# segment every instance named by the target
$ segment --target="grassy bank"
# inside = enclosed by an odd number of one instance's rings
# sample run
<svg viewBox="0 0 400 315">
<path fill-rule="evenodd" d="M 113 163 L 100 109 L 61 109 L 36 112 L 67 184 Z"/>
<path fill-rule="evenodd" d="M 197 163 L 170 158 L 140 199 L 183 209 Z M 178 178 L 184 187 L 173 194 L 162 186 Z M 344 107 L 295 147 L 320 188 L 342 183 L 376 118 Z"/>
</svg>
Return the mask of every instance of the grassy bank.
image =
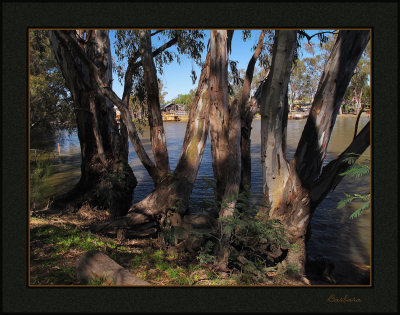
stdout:
<svg viewBox="0 0 400 315">
<path fill-rule="evenodd" d="M 61 215 L 57 214 L 35 215 L 30 218 L 30 285 L 85 285 L 77 280 L 75 266 L 82 255 L 88 250 L 97 250 L 106 254 L 133 274 L 155 286 L 202 286 L 273 285 L 297 285 L 296 281 L 287 279 L 285 267 L 279 265 L 268 273 L 267 278 L 261 279 L 249 271 L 234 269 L 227 272 L 217 271 L 212 264 L 201 263 L 199 257 L 193 254 L 166 247 L 160 239 L 153 238 L 143 239 L 130 239 L 119 241 L 115 238 L 97 234 L 90 232 L 90 226 L 99 222 L 99 217 L 104 216 L 100 219 L 106 221 L 107 217 L 103 211 L 100 215 L 94 210 L 82 207 L 78 212 Z M 94 281 L 89 285 L 102 285 L 102 281 Z"/>
</svg>

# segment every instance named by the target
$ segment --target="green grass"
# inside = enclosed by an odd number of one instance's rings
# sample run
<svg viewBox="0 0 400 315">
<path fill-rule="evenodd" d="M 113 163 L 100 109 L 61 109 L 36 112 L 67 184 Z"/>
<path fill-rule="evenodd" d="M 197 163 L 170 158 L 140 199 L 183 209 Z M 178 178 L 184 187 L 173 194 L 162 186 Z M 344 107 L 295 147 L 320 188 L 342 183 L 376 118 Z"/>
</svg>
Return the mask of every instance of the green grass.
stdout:
<svg viewBox="0 0 400 315">
<path fill-rule="evenodd" d="M 50 152 L 41 152 L 31 156 L 30 167 L 30 201 L 31 209 L 35 209 L 40 208 L 45 206 L 49 199 L 54 193 L 54 187 L 50 183 L 48 179 L 53 171 L 53 167 L 55 160 L 55 156 Z"/>
<path fill-rule="evenodd" d="M 229 285 L 228 280 L 220 277 L 218 273 L 204 268 L 198 260 L 187 253 L 161 249 L 156 243 L 150 241 L 143 247 L 122 246 L 114 239 L 94 234 L 89 231 L 79 228 L 71 224 L 54 225 L 49 222 L 39 227 L 32 228 L 30 233 L 31 247 L 31 255 L 30 264 L 31 268 L 30 283 L 35 284 L 55 285 L 60 284 L 80 284 L 76 278 L 75 269 L 76 259 L 85 252 L 89 250 L 98 250 L 105 253 L 111 258 L 137 276 L 156 285 L 172 285 L 183 286 L 196 284 L 217 285 Z M 251 276 L 243 274 L 238 276 L 237 284 L 251 284 Z M 89 284 L 94 285 L 104 285 L 102 279 L 95 279 Z M 199 279 L 203 281 L 198 283 Z M 198 277 L 202 274 L 201 279 Z"/>
<path fill-rule="evenodd" d="M 126 247 L 118 247 L 116 241 L 112 239 L 96 235 L 88 231 L 82 230 L 72 225 L 58 226 L 47 224 L 30 230 L 31 247 L 31 256 L 30 263 L 35 271 L 31 273 L 31 284 L 72 284 L 76 282 L 76 278 L 74 264 L 64 256 L 72 251 L 76 254 L 82 253 L 91 250 L 108 251 L 112 250 L 110 257 L 118 262 L 131 256 Z"/>
<path fill-rule="evenodd" d="M 84 231 L 80 230 L 76 227 L 66 225 L 62 227 L 51 225 L 47 225 L 31 230 L 31 239 L 41 240 L 43 243 L 54 245 L 54 252 L 61 253 L 71 249 L 77 249 L 86 251 L 93 250 L 104 250 L 108 248 L 116 249 L 117 245 L 116 241 L 104 238 L 91 233 L 90 231 Z M 117 250 L 123 252 L 127 250 L 125 247 L 119 247 Z"/>
</svg>

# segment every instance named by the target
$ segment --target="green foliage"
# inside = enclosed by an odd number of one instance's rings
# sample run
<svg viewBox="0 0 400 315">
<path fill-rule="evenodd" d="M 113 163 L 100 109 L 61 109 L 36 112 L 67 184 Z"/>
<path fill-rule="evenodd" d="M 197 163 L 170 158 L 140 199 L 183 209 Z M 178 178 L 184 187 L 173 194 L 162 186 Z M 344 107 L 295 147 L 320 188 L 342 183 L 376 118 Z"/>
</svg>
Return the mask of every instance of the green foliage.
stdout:
<svg viewBox="0 0 400 315">
<path fill-rule="evenodd" d="M 261 69 L 265 71 L 269 69 L 270 69 L 271 65 L 272 57 L 272 52 L 274 40 L 275 32 L 274 30 L 267 30 L 266 34 L 265 34 L 263 46 L 264 47 L 261 52 L 258 59 L 258 63 Z M 255 42 L 253 49 L 255 49 L 257 42 Z"/>
<path fill-rule="evenodd" d="M 248 201 L 248 194 L 244 192 L 238 195 L 238 201 L 232 217 L 222 218 L 219 219 L 225 232 L 232 233 L 231 238 L 231 244 L 252 250 L 252 251 L 256 251 L 260 243 L 275 243 L 275 244 L 288 246 L 285 236 L 284 230 L 277 220 L 271 220 L 262 215 L 256 215 L 258 211 L 257 205 L 251 206 Z"/>
<path fill-rule="evenodd" d="M 357 65 L 348 87 L 345 94 L 344 99 L 345 106 L 347 107 L 347 111 L 352 111 L 356 113 L 363 107 L 370 105 L 370 70 L 371 72 L 370 59 L 371 43 L 369 42 L 360 59 Z"/>
<path fill-rule="evenodd" d="M 52 172 L 53 168 L 54 160 L 54 155 L 48 152 L 41 151 L 37 151 L 31 158 L 30 169 L 30 199 L 31 209 L 33 210 L 39 207 L 43 206 L 50 197 L 54 191 L 54 187 L 50 184 L 48 178 Z"/>
<path fill-rule="evenodd" d="M 341 176 L 345 176 L 347 175 L 357 179 L 363 176 L 366 176 L 370 174 L 370 166 L 367 164 L 362 164 L 357 161 L 360 155 L 356 154 L 349 154 L 343 161 L 352 166 L 344 172 L 340 173 Z M 360 216 L 366 210 L 370 209 L 370 203 L 371 197 L 370 193 L 362 195 L 360 194 L 345 194 L 346 197 L 338 203 L 338 208 L 343 208 L 350 203 L 357 200 L 364 202 L 359 208 L 350 215 L 350 219 L 354 219 Z"/>
<path fill-rule="evenodd" d="M 201 54 L 205 47 L 203 40 L 206 34 L 201 30 L 160 30 L 151 32 L 152 36 L 153 52 L 172 40 L 176 41 L 174 45 L 162 51 L 154 57 L 155 66 L 159 74 L 162 74 L 164 66 L 169 64 L 175 60 L 180 64 L 182 55 L 187 56 L 199 65 L 201 64 Z M 124 78 L 128 59 L 132 58 L 133 62 L 140 60 L 139 30 L 117 30 L 115 34 L 115 56 L 117 57 L 114 63 L 114 70 L 117 74 L 121 84 Z M 143 72 L 141 67 L 134 67 L 132 75 L 134 91 L 143 90 Z"/>
<path fill-rule="evenodd" d="M 197 260 L 202 264 L 212 264 L 216 261 L 216 257 L 213 253 L 213 249 L 215 248 L 215 242 L 208 240 L 205 244 L 200 250 L 197 256 Z"/>
<path fill-rule="evenodd" d="M 354 164 L 353 167 L 349 168 L 347 171 L 341 173 L 340 175 L 343 176 L 348 175 L 354 178 L 359 178 L 370 174 L 370 169 L 369 165 L 361 164 Z"/>
<path fill-rule="evenodd" d="M 29 81 L 30 113 L 30 124 L 31 130 L 39 130 L 53 134 L 59 130 L 67 129 L 71 131 L 76 125 L 72 99 L 70 94 L 66 87 L 64 79 L 53 54 L 47 32 L 42 30 L 30 31 L 29 37 L 30 41 L 29 52 L 29 59 L 30 74 Z"/>
<path fill-rule="evenodd" d="M 103 285 L 105 280 L 107 280 L 103 277 L 95 277 L 95 278 L 90 280 L 88 283 L 88 285 Z"/>
<path fill-rule="evenodd" d="M 218 218 L 219 230 L 216 232 L 203 231 L 199 229 L 190 232 L 195 236 L 205 238 L 205 243 L 198 253 L 197 260 L 202 263 L 208 264 L 216 262 L 216 250 L 220 244 L 223 235 L 230 234 L 230 260 L 234 263 L 239 252 L 244 253 L 249 253 L 248 262 L 252 266 L 248 268 L 255 268 L 260 270 L 265 267 L 265 260 L 260 253 L 260 246 L 267 247 L 268 244 L 281 245 L 289 248 L 289 244 L 286 238 L 284 229 L 277 220 L 271 220 L 260 214 L 257 215 L 260 205 L 251 205 L 249 202 L 249 196 L 248 192 L 241 192 L 237 198 L 236 206 L 232 217 Z M 204 212 L 213 213 L 217 212 L 220 206 L 214 202 L 210 202 Z M 207 180 L 208 185 L 212 186 L 216 183 L 212 180 Z M 223 202 L 229 202 L 228 199 Z"/>
<path fill-rule="evenodd" d="M 196 91 L 192 89 L 191 89 L 188 94 L 177 94 L 179 95 L 170 102 L 172 102 L 176 104 L 184 104 L 186 110 L 189 110 L 194 100 Z"/>
</svg>

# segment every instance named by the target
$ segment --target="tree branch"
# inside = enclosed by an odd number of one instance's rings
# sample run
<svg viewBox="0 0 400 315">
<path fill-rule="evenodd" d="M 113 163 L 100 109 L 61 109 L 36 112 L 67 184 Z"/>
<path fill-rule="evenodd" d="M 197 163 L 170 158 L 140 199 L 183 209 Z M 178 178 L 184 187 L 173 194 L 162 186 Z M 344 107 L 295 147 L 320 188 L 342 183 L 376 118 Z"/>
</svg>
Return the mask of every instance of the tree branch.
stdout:
<svg viewBox="0 0 400 315">
<path fill-rule="evenodd" d="M 320 174 L 323 162 L 326 156 L 328 146 L 339 109 L 354 70 L 369 40 L 370 32 L 362 30 L 342 30 L 338 35 L 321 77 L 318 88 L 315 94 L 312 106 L 300 139 L 295 153 L 296 169 L 304 187 L 310 188 L 314 181 L 317 180 Z"/>
<path fill-rule="evenodd" d="M 250 95 L 251 85 L 253 77 L 255 65 L 258 58 L 262 50 L 264 38 L 267 30 L 263 30 L 260 35 L 255 51 L 248 64 L 244 81 L 240 108 L 243 111 L 248 101 Z"/>
<path fill-rule="evenodd" d="M 147 95 L 148 115 L 148 119 L 150 127 L 150 138 L 155 162 L 161 179 L 165 178 L 169 174 L 170 170 L 168 152 L 166 144 L 165 135 L 160 107 L 158 83 L 157 80 L 157 73 L 152 54 L 151 40 L 150 31 L 144 30 L 139 31 L 141 59 L 143 63 L 144 77 L 145 84 Z"/>
<path fill-rule="evenodd" d="M 130 57 L 128 61 L 128 65 L 127 69 L 125 73 L 125 79 L 123 95 L 122 99 L 129 107 L 129 97 L 131 93 L 133 85 L 133 82 L 132 77 L 135 69 L 141 66 L 142 66 L 142 60 L 137 61 L 137 60 L 140 56 L 140 52 L 138 50 L 135 54 Z M 152 52 L 152 54 L 153 58 L 158 55 L 162 52 L 174 45 L 178 42 L 178 38 L 176 35 L 175 37 Z"/>
<path fill-rule="evenodd" d="M 126 105 L 115 93 L 109 86 L 105 86 L 100 77 L 98 68 L 88 57 L 79 46 L 77 42 L 70 37 L 65 31 L 53 31 L 57 38 L 69 47 L 89 69 L 91 76 L 90 76 L 92 88 L 98 93 L 104 97 L 108 98 L 111 102 L 115 104 L 121 112 L 121 117 L 124 123 L 127 127 L 129 136 L 134 147 L 142 163 L 147 170 L 154 181 L 158 183 L 159 177 L 158 172 L 156 167 L 147 154 L 137 133 L 135 125 L 133 124 L 131 116 Z"/>
<path fill-rule="evenodd" d="M 340 182 L 344 176 L 340 175 L 352 166 L 349 163 L 345 161 L 349 154 L 355 154 L 360 155 L 370 146 L 370 122 L 368 122 L 361 132 L 356 136 L 352 142 L 338 158 L 332 161 L 323 168 L 320 176 L 313 184 L 310 190 L 311 203 L 312 209 L 315 209 L 318 205 L 325 197 L 329 192 L 333 191 Z"/>
<path fill-rule="evenodd" d="M 151 36 L 153 36 L 159 33 L 165 31 L 163 30 L 158 30 L 156 31 L 152 33 L 151 32 Z"/>
<path fill-rule="evenodd" d="M 336 34 L 336 31 L 329 31 L 319 32 L 310 36 L 311 35 L 308 35 L 305 31 L 301 30 L 300 30 L 297 32 L 307 38 L 307 39 L 309 43 L 312 38 L 321 34 L 327 34 L 325 33 L 332 34 Z"/>
<path fill-rule="evenodd" d="M 361 115 L 364 110 L 364 106 L 362 106 L 360 111 L 358 115 L 356 120 L 354 133 L 353 140 L 356 138 L 357 134 L 358 126 Z"/>
</svg>

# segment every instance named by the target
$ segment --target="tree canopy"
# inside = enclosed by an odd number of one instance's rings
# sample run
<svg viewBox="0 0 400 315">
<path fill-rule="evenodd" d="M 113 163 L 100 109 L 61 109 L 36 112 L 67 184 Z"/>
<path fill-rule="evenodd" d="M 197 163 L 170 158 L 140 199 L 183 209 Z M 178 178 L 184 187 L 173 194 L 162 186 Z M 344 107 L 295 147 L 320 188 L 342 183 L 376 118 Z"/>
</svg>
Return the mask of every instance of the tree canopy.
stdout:
<svg viewBox="0 0 400 315">
<path fill-rule="evenodd" d="M 30 32 L 30 48 L 29 52 L 30 64 L 30 76 L 29 80 L 30 96 L 30 127 L 32 132 L 38 131 L 42 131 L 54 134 L 56 131 L 66 129 L 71 130 L 76 127 L 73 104 L 70 93 L 66 86 L 65 82 L 50 46 L 49 40 L 46 31 L 34 30 Z"/>
</svg>

